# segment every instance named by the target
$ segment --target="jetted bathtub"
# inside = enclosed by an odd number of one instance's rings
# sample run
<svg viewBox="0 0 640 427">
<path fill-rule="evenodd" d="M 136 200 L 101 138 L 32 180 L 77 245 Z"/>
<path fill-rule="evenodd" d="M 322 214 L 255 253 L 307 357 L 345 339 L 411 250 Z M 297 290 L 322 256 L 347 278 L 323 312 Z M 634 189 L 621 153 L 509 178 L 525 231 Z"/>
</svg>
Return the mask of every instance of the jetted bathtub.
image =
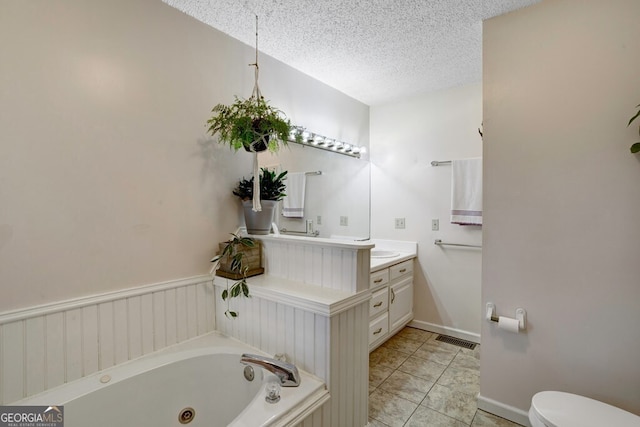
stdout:
<svg viewBox="0 0 640 427">
<path fill-rule="evenodd" d="M 114 427 L 203 426 L 212 427 L 223 426 L 246 427 L 295 425 L 330 398 L 325 386 L 320 379 L 300 371 L 302 380 L 299 387 L 281 387 L 281 400 L 273 404 L 265 401 L 267 381 L 275 381 L 275 375 L 254 366 L 255 379 L 248 381 L 244 375 L 244 365 L 240 363 L 240 355 L 245 352 L 260 353 L 255 349 L 215 332 L 195 339 L 102 371 L 14 403 L 18 405 L 64 405 L 64 427 Z"/>
</svg>

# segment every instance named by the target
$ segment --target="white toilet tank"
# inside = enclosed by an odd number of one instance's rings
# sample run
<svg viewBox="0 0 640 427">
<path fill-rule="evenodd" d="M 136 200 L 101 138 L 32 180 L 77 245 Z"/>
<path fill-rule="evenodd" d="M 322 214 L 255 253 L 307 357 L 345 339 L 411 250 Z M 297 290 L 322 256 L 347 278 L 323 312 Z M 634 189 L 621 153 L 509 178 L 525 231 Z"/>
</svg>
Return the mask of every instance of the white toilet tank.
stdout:
<svg viewBox="0 0 640 427">
<path fill-rule="evenodd" d="M 640 417 L 616 407 L 585 397 L 569 393 L 554 391 L 544 391 L 533 396 L 529 415 L 529 419 L 533 427 L 640 427 Z"/>
</svg>

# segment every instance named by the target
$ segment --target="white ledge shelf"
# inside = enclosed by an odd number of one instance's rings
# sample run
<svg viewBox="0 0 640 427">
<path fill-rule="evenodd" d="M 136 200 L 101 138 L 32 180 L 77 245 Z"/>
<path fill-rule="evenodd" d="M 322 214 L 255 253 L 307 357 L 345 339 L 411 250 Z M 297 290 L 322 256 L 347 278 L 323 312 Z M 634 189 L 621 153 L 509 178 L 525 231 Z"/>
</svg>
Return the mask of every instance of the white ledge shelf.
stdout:
<svg viewBox="0 0 640 427">
<path fill-rule="evenodd" d="M 292 306 L 316 314 L 331 317 L 358 305 L 372 297 L 369 289 L 356 293 L 352 293 L 340 290 L 330 289 L 304 283 L 267 275 L 261 275 L 248 278 L 247 283 L 250 288 L 250 295 L 267 300 Z M 215 276 L 214 285 L 220 287 L 226 287 L 228 281 L 235 283 L 235 280 Z"/>
<path fill-rule="evenodd" d="M 374 243 L 369 240 L 365 241 L 355 241 L 336 239 L 314 237 L 298 236 L 279 234 L 270 234 L 268 235 L 250 235 L 248 236 L 259 240 L 277 242 L 288 242 L 296 244 L 302 244 L 312 246 L 334 247 L 338 248 L 359 250 L 366 249 L 370 249 L 374 247 Z"/>
</svg>

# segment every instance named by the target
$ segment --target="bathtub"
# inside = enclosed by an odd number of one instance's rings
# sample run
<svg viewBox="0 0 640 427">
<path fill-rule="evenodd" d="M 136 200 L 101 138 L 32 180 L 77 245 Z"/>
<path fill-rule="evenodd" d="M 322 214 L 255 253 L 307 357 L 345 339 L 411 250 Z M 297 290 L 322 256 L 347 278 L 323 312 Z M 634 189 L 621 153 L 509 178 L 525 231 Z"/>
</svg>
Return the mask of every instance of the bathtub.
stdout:
<svg viewBox="0 0 640 427">
<path fill-rule="evenodd" d="M 246 380 L 243 373 L 244 367 L 240 362 L 240 354 L 248 352 L 261 354 L 258 350 L 215 332 L 113 367 L 14 403 L 18 405 L 64 405 L 64 427 L 103 427 L 124 426 L 139 427 L 178 426 L 236 427 L 285 426 L 297 424 L 328 400 L 329 396 L 324 383 L 319 379 L 300 370 L 302 380 L 299 387 L 282 387 L 280 402 L 267 404 L 265 388 L 266 382 L 276 377 L 266 371 L 254 366 L 255 378 L 251 381 Z"/>
</svg>

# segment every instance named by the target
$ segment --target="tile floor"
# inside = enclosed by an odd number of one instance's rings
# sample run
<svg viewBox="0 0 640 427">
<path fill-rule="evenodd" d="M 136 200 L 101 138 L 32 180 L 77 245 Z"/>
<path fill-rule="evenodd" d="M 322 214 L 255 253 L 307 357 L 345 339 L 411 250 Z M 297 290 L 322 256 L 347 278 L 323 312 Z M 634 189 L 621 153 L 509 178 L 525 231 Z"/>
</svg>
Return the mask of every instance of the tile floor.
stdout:
<svg viewBox="0 0 640 427">
<path fill-rule="evenodd" d="M 478 427 L 482 426 L 511 427 L 520 425 L 477 409 L 476 398 L 479 391 L 479 346 L 472 350 L 434 340 L 437 334 L 410 327 L 406 327 L 384 344 L 370 354 L 370 362 L 369 385 L 370 389 L 369 406 L 370 427 Z"/>
</svg>

